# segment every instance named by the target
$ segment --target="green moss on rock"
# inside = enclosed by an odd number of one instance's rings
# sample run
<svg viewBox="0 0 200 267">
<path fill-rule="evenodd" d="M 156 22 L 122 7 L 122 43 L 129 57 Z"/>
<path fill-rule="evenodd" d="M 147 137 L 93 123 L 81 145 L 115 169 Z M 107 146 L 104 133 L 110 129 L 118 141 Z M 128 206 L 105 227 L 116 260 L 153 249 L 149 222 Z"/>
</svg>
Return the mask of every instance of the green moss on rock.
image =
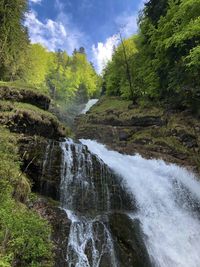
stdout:
<svg viewBox="0 0 200 267">
<path fill-rule="evenodd" d="M 0 123 L 7 126 L 10 130 L 14 132 L 23 133 L 31 135 L 38 135 L 50 138 L 54 138 L 56 139 L 60 137 L 65 137 L 67 132 L 66 128 L 62 125 L 54 115 L 50 113 L 32 105 L 24 103 L 13 103 L 9 101 L 0 101 Z"/>
<path fill-rule="evenodd" d="M 77 137 L 95 139 L 106 144 L 112 148 L 121 152 L 129 154 L 139 153 L 147 158 L 161 158 L 169 162 L 177 163 L 186 166 L 190 166 L 196 171 L 200 173 L 200 120 L 196 118 L 188 111 L 184 111 L 170 110 L 169 107 L 160 106 L 159 104 L 153 106 L 153 103 L 133 106 L 130 102 L 116 97 L 103 97 L 88 113 L 77 118 L 76 124 L 77 126 Z"/>
</svg>

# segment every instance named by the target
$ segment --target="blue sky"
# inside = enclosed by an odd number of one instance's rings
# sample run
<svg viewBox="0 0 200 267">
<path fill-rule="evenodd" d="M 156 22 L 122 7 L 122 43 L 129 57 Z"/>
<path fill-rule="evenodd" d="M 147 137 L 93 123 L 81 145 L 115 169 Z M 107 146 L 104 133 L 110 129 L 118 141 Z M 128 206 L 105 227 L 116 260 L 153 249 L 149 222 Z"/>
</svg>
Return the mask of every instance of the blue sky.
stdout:
<svg viewBox="0 0 200 267">
<path fill-rule="evenodd" d="M 40 42 L 50 50 L 53 51 L 60 49 L 66 50 L 70 55 L 75 48 L 79 49 L 80 46 L 84 46 L 88 55 L 89 60 L 93 62 L 98 72 L 100 72 L 108 60 L 111 58 L 113 45 L 118 44 L 118 38 L 117 34 L 122 27 L 124 37 L 128 37 L 137 31 L 137 18 L 138 12 L 143 6 L 144 0 L 30 0 L 30 10 L 26 17 L 26 25 L 29 29 L 30 36 L 32 43 Z"/>
</svg>

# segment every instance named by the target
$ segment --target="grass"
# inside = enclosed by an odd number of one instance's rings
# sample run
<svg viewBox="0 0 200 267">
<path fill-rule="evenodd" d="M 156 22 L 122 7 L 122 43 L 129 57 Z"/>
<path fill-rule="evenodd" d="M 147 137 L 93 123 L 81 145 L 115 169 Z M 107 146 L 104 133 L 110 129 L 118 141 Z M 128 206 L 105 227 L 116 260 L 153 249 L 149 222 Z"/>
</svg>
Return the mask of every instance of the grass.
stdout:
<svg viewBox="0 0 200 267">
<path fill-rule="evenodd" d="M 5 116 L 6 115 L 12 116 L 11 115 L 13 114 L 21 112 L 21 113 L 26 112 L 30 115 L 30 119 L 31 118 L 38 121 L 42 121 L 46 119 L 50 121 L 54 121 L 58 123 L 59 125 L 59 122 L 56 116 L 51 113 L 47 111 L 45 111 L 35 106 L 30 104 L 17 102 L 5 101 L 0 100 L 0 112 L 3 112 Z"/>
<path fill-rule="evenodd" d="M 148 110 L 148 115 L 151 116 L 158 116 L 163 114 L 163 110 L 162 108 L 153 106 L 149 107 L 150 104 L 146 103 L 146 105 L 144 106 L 137 105 L 130 109 L 129 107 L 132 103 L 133 102 L 126 100 L 121 99 L 123 98 L 115 97 L 102 97 L 98 104 L 93 107 L 92 106 L 91 113 L 94 115 L 98 115 L 98 114 L 102 115 L 102 113 L 107 113 L 111 112 L 114 114 L 118 114 L 121 120 L 122 119 L 127 119 L 134 116 L 146 116 Z"/>
<path fill-rule="evenodd" d="M 128 107 L 131 103 L 131 101 L 121 100 L 120 98 L 114 97 L 103 97 L 99 102 L 98 104 L 92 107 L 91 112 L 99 113 L 106 112 L 112 109 L 114 111 L 121 111 L 128 110 Z"/>
<path fill-rule="evenodd" d="M 49 90 L 44 86 L 34 86 L 26 83 L 22 81 L 8 82 L 0 81 L 0 87 L 5 87 L 19 89 L 24 89 L 33 91 L 37 93 L 45 94 L 45 95 L 49 96 Z"/>
</svg>

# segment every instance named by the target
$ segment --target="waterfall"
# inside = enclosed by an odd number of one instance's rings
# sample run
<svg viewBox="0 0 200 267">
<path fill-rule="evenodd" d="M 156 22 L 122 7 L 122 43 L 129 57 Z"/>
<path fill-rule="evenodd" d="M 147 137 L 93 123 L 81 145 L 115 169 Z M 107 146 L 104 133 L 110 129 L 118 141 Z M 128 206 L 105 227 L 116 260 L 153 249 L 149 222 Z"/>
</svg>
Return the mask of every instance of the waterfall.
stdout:
<svg viewBox="0 0 200 267">
<path fill-rule="evenodd" d="M 112 266 L 117 267 L 118 265 L 113 245 L 113 241 L 108 226 L 108 218 L 107 214 L 110 210 L 112 206 L 112 202 L 111 197 L 112 193 L 110 189 L 113 178 L 112 174 L 103 162 L 89 152 L 86 147 L 81 144 L 76 144 L 71 140 L 67 140 L 61 144 L 62 152 L 63 155 L 61 169 L 61 182 L 60 189 L 61 207 L 65 210 L 68 217 L 71 221 L 70 231 L 67 246 L 66 261 L 68 266 L 85 267 Z M 102 263 L 107 261 L 106 265 Z"/>
<path fill-rule="evenodd" d="M 129 187 L 137 202 L 138 210 L 136 214 L 128 213 L 132 219 L 136 218 L 140 221 L 145 237 L 145 242 L 153 264 L 157 267 L 200 267 L 200 223 L 199 219 L 200 201 L 200 184 L 196 179 L 194 175 L 182 168 L 172 164 L 167 164 L 160 160 L 147 160 L 138 155 L 133 156 L 123 155 L 117 152 L 110 151 L 103 145 L 91 140 L 81 140 L 82 143 L 87 146 L 89 150 L 100 158 L 116 173 L 122 176 L 127 187 Z"/>
<path fill-rule="evenodd" d="M 98 102 L 98 99 L 90 99 L 83 110 L 82 110 L 81 114 L 86 114 L 91 108 L 93 106 Z"/>
</svg>

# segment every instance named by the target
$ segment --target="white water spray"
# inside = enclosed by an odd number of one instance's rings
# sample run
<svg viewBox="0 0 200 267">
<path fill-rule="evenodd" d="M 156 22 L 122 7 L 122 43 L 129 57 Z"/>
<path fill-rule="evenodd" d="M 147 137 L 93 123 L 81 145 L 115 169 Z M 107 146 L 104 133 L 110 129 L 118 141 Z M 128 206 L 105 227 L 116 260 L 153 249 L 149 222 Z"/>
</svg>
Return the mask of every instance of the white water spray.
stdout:
<svg viewBox="0 0 200 267">
<path fill-rule="evenodd" d="M 88 147 L 91 152 L 95 154 L 100 158 L 115 172 L 123 177 L 126 184 L 133 194 L 137 202 L 138 208 L 138 212 L 135 216 L 140 220 L 143 231 L 145 235 L 145 241 L 150 255 L 155 266 L 160 267 L 200 267 L 200 222 L 195 207 L 200 208 L 200 183 L 196 180 L 194 175 L 182 168 L 172 164 L 167 165 L 166 163 L 160 160 L 147 160 L 138 155 L 133 156 L 123 155 L 117 152 L 109 151 L 105 146 L 90 140 L 81 140 L 82 143 Z"/>
</svg>

